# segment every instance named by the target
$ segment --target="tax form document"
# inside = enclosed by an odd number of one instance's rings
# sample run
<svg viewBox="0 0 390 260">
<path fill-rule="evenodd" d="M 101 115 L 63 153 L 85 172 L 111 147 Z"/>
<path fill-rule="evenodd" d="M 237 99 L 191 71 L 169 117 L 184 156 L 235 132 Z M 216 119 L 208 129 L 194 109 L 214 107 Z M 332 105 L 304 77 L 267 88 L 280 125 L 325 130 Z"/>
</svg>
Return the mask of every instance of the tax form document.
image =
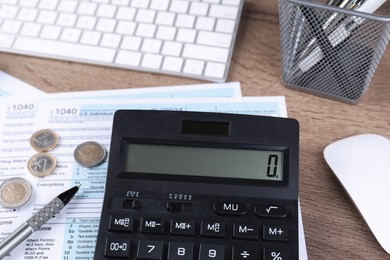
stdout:
<svg viewBox="0 0 390 260">
<path fill-rule="evenodd" d="M 0 137 L 1 147 L 0 159 L 1 163 L 0 174 L 1 179 L 17 176 L 27 179 L 33 186 L 33 195 L 29 203 L 16 211 L 0 208 L 1 221 L 0 240 L 4 237 L 35 211 L 47 203 L 46 199 L 56 195 L 60 191 L 75 184 L 82 184 L 81 188 L 77 195 L 61 214 L 35 233 L 11 253 L 11 258 L 6 259 L 93 259 L 94 250 L 104 192 L 107 166 L 107 159 L 101 164 L 92 168 L 83 168 L 76 163 L 73 157 L 73 152 L 77 145 L 86 141 L 95 141 L 104 145 L 108 152 L 111 134 L 112 116 L 117 109 L 142 109 L 203 111 L 237 113 L 287 117 L 284 97 L 250 97 L 246 98 L 158 99 L 151 100 L 147 99 L 128 100 L 122 99 L 90 99 L 54 100 L 50 99 L 28 100 L 14 99 L 21 104 L 35 104 L 30 114 L 24 111 L 18 114 L 10 114 L 7 109 L 13 105 L 12 100 L 6 105 L 1 104 L 1 133 L 7 132 Z M 43 128 L 53 129 L 59 136 L 59 145 L 49 153 L 57 158 L 58 164 L 54 174 L 42 178 L 37 178 L 28 174 L 25 164 L 29 157 L 36 153 L 29 145 L 29 138 L 32 133 Z M 21 134 L 13 136 L 12 132 L 18 129 Z M 23 130 L 17 127 L 24 123 Z M 18 152 L 13 152 L 13 147 L 17 148 Z M 19 156 L 17 160 L 13 161 L 15 156 Z"/>
<path fill-rule="evenodd" d="M 4 96 L 23 95 L 41 95 L 46 93 L 42 91 L 16 78 L 2 71 L 0 71 L 0 97 Z"/>
</svg>

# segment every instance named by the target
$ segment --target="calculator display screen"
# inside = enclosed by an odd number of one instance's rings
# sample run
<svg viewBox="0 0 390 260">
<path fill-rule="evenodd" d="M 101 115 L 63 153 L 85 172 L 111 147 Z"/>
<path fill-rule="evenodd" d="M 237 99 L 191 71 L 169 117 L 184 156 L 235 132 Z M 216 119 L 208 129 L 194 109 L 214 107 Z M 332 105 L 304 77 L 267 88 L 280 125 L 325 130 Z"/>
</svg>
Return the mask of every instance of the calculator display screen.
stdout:
<svg viewBox="0 0 390 260">
<path fill-rule="evenodd" d="M 126 144 L 125 168 L 126 172 L 164 174 L 213 177 L 219 177 L 277 181 L 283 181 L 283 152 L 266 150 L 244 149 L 215 148 L 207 147 L 179 146 L 131 143 Z"/>
</svg>

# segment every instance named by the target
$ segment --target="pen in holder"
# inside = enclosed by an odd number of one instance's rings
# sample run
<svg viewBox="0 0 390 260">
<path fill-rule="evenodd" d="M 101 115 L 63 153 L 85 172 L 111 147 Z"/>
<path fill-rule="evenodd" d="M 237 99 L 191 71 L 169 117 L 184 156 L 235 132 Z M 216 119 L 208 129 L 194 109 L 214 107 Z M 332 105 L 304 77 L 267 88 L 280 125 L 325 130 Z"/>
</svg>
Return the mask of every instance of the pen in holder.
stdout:
<svg viewBox="0 0 390 260">
<path fill-rule="evenodd" d="M 390 2 L 383 0 L 279 0 L 280 33 L 282 61 L 282 80 L 285 85 L 300 90 L 350 103 L 356 103 L 367 89 L 372 77 L 385 50 L 390 37 Z"/>
</svg>

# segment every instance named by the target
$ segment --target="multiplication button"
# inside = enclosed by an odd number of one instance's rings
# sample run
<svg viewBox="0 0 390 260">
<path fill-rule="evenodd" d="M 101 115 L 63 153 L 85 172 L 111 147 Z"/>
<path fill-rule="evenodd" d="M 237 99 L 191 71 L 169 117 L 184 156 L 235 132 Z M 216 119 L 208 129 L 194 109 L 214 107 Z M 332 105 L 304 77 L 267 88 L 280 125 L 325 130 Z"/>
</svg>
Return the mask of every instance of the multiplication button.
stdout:
<svg viewBox="0 0 390 260">
<path fill-rule="evenodd" d="M 129 258 L 130 256 L 131 244 L 130 240 L 126 239 L 107 239 L 105 249 L 104 256 L 110 258 Z"/>
</svg>

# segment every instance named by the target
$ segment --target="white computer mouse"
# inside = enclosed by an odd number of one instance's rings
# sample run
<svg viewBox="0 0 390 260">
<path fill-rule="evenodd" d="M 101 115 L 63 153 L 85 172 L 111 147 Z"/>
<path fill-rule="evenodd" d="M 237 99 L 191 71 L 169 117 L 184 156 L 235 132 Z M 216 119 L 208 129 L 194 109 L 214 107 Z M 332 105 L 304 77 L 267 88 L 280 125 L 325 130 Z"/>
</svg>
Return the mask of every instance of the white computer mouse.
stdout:
<svg viewBox="0 0 390 260">
<path fill-rule="evenodd" d="M 390 253 L 390 140 L 382 136 L 374 134 L 362 134 L 343 139 L 335 142 L 327 146 L 324 151 L 324 156 L 326 161 L 345 189 L 380 244 L 389 255 Z"/>
</svg>

